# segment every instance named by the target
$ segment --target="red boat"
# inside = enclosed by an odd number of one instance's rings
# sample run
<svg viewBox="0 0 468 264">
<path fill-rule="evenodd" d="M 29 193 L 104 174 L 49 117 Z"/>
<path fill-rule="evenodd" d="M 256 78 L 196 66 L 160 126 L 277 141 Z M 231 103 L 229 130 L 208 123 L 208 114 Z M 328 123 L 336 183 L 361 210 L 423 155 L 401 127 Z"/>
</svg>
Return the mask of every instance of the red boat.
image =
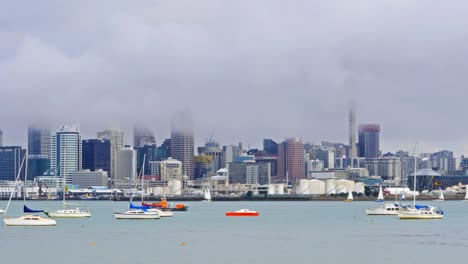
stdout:
<svg viewBox="0 0 468 264">
<path fill-rule="evenodd" d="M 251 211 L 247 209 L 242 209 L 237 211 L 231 212 L 226 212 L 226 216 L 259 216 L 259 213 L 255 211 Z"/>
<path fill-rule="evenodd" d="M 148 203 L 142 202 L 142 206 L 147 206 L 149 207 L 158 208 L 164 211 L 187 211 L 188 209 L 188 205 L 182 204 L 176 204 L 176 207 L 172 208 L 171 208 L 167 206 L 167 202 L 165 198 L 163 198 L 162 197 L 161 202 L 157 203 L 153 202 L 154 203 Z"/>
</svg>

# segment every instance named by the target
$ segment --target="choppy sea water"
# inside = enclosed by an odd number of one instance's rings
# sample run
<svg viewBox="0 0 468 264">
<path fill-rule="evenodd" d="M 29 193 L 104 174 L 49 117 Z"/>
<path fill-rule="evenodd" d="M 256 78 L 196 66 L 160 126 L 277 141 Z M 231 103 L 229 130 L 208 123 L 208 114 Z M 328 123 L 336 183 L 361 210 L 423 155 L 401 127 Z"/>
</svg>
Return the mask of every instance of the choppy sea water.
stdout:
<svg viewBox="0 0 468 264">
<path fill-rule="evenodd" d="M 446 216 L 441 220 L 400 220 L 395 216 L 366 216 L 363 209 L 381 205 L 374 202 L 245 202 L 190 202 L 189 212 L 175 212 L 174 217 L 157 220 L 116 220 L 113 216 L 113 211 L 126 209 L 128 202 L 99 201 L 79 201 L 80 207 L 87 207 L 92 210 L 92 217 L 83 219 L 57 219 L 57 227 L 0 227 L 0 263 L 30 263 L 45 262 L 49 264 L 62 263 L 72 264 L 77 263 L 194 263 L 334 263 L 413 263 L 420 262 L 437 264 L 465 260 L 468 249 L 468 201 L 448 201 L 436 204 L 444 209 Z M 226 217 L 224 212 L 245 208 L 260 212 L 260 217 Z M 34 209 L 59 208 L 62 203 L 55 201 L 28 201 L 28 206 Z M 18 214 L 22 208 L 22 202 L 14 201 L 10 208 L 11 214 Z M 6 202 L 1 201 L 0 208 L 5 208 Z"/>
</svg>

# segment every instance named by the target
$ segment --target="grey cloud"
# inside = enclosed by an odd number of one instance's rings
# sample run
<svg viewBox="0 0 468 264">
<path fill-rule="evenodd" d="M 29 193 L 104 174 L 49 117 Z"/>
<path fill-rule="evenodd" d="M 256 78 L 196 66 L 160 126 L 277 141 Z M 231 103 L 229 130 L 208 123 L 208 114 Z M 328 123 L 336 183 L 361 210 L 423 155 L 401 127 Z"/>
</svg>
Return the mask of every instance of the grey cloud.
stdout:
<svg viewBox="0 0 468 264">
<path fill-rule="evenodd" d="M 298 136 L 308 141 L 317 142 L 321 140 L 347 141 L 347 108 L 351 99 L 357 103 L 359 123 L 373 122 L 382 124 L 382 150 L 391 152 L 401 148 L 411 149 L 413 142 L 419 141 L 426 150 L 448 148 L 460 153 L 468 151 L 467 124 L 463 121 L 465 114 L 468 33 L 465 29 L 468 4 L 463 1 L 442 2 L 438 1 L 281 1 L 277 0 L 231 1 L 208 0 L 196 1 L 182 0 L 178 1 L 81 1 L 72 3 L 57 1 L 9 1 L 0 12 L 0 126 L 4 131 L 5 141 L 15 144 L 25 144 L 26 124 L 43 120 L 56 126 L 62 123 L 80 122 L 85 137 L 92 137 L 96 131 L 110 126 L 124 128 L 129 136 L 134 122 L 144 122 L 154 130 L 159 142 L 169 135 L 171 115 L 182 109 L 190 109 L 193 115 L 196 137 L 199 142 L 212 134 L 223 143 L 243 142 L 247 145 L 259 146 L 263 137 L 270 137 L 280 140 L 289 136 Z"/>
</svg>

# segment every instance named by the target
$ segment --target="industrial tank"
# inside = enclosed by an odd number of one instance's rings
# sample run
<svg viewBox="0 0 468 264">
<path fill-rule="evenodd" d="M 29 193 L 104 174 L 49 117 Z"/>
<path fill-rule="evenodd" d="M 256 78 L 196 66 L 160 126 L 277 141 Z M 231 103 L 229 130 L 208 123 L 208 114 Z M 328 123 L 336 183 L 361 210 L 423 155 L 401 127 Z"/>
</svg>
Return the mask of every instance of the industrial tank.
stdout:
<svg viewBox="0 0 468 264">
<path fill-rule="evenodd" d="M 365 192 L 365 184 L 362 182 L 358 182 L 356 183 L 355 184 L 355 191 L 356 193 L 360 193 L 364 194 Z"/>
<path fill-rule="evenodd" d="M 301 195 L 306 194 L 310 194 L 309 189 L 309 180 L 305 179 L 302 179 L 297 182 L 296 183 L 296 194 Z"/>
<path fill-rule="evenodd" d="M 313 179 L 309 181 L 309 190 L 310 194 L 318 195 L 322 195 L 325 194 L 325 182 L 320 180 L 314 179 Z"/>
<path fill-rule="evenodd" d="M 275 187 L 275 193 L 281 195 L 285 194 L 284 193 L 284 184 L 276 184 Z"/>
<path fill-rule="evenodd" d="M 336 194 L 336 180 L 334 179 L 330 179 L 326 180 L 326 194 L 328 195 L 332 194 Z"/>
<path fill-rule="evenodd" d="M 349 181 L 347 180 L 341 179 L 343 180 L 337 180 L 336 183 L 336 194 L 344 193 L 348 193 L 349 191 Z"/>
<path fill-rule="evenodd" d="M 268 187 L 268 194 L 270 195 L 274 195 L 275 193 L 275 185 L 273 184 L 269 184 Z"/>
<path fill-rule="evenodd" d="M 171 180 L 168 182 L 168 186 L 169 188 L 170 186 L 171 194 L 176 195 L 181 195 L 182 188 L 181 183 L 181 181 L 177 180 Z"/>
</svg>

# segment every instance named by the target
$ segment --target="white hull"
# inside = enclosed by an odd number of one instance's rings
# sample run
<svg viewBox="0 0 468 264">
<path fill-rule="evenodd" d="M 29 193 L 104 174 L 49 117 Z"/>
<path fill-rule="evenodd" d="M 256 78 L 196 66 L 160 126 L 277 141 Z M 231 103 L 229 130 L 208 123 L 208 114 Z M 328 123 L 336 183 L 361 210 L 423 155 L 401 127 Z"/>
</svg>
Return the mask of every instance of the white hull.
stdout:
<svg viewBox="0 0 468 264">
<path fill-rule="evenodd" d="M 173 212 L 171 211 L 164 211 L 157 209 L 149 209 L 146 211 L 150 212 L 154 212 L 156 213 L 161 217 L 171 217 L 173 216 Z"/>
<path fill-rule="evenodd" d="M 115 218 L 118 219 L 127 219 L 144 220 L 159 219 L 160 217 L 159 213 L 153 212 L 133 211 L 126 211 L 128 212 L 114 213 Z"/>
<path fill-rule="evenodd" d="M 0 213 L 4 213 L 4 210 L 0 209 Z"/>
<path fill-rule="evenodd" d="M 384 204 L 386 205 L 372 209 L 366 209 L 366 214 L 369 215 L 397 215 L 399 211 L 399 207 L 394 205 L 395 204 Z"/>
<path fill-rule="evenodd" d="M 88 211 L 82 211 L 78 209 L 62 209 L 64 210 L 50 211 L 45 212 L 46 215 L 53 218 L 78 218 L 91 217 L 91 213 Z"/>
<path fill-rule="evenodd" d="M 56 225 L 56 221 L 54 219 L 44 218 L 40 216 L 34 215 L 25 215 L 17 218 L 11 218 L 7 217 L 3 219 L 5 225 L 8 226 L 54 226 Z"/>
<path fill-rule="evenodd" d="M 443 213 L 439 213 L 434 207 L 430 207 L 425 209 L 420 209 L 408 208 L 407 210 L 403 210 L 398 213 L 398 217 L 403 220 L 423 220 L 438 219 L 442 219 L 443 217 Z"/>
</svg>

